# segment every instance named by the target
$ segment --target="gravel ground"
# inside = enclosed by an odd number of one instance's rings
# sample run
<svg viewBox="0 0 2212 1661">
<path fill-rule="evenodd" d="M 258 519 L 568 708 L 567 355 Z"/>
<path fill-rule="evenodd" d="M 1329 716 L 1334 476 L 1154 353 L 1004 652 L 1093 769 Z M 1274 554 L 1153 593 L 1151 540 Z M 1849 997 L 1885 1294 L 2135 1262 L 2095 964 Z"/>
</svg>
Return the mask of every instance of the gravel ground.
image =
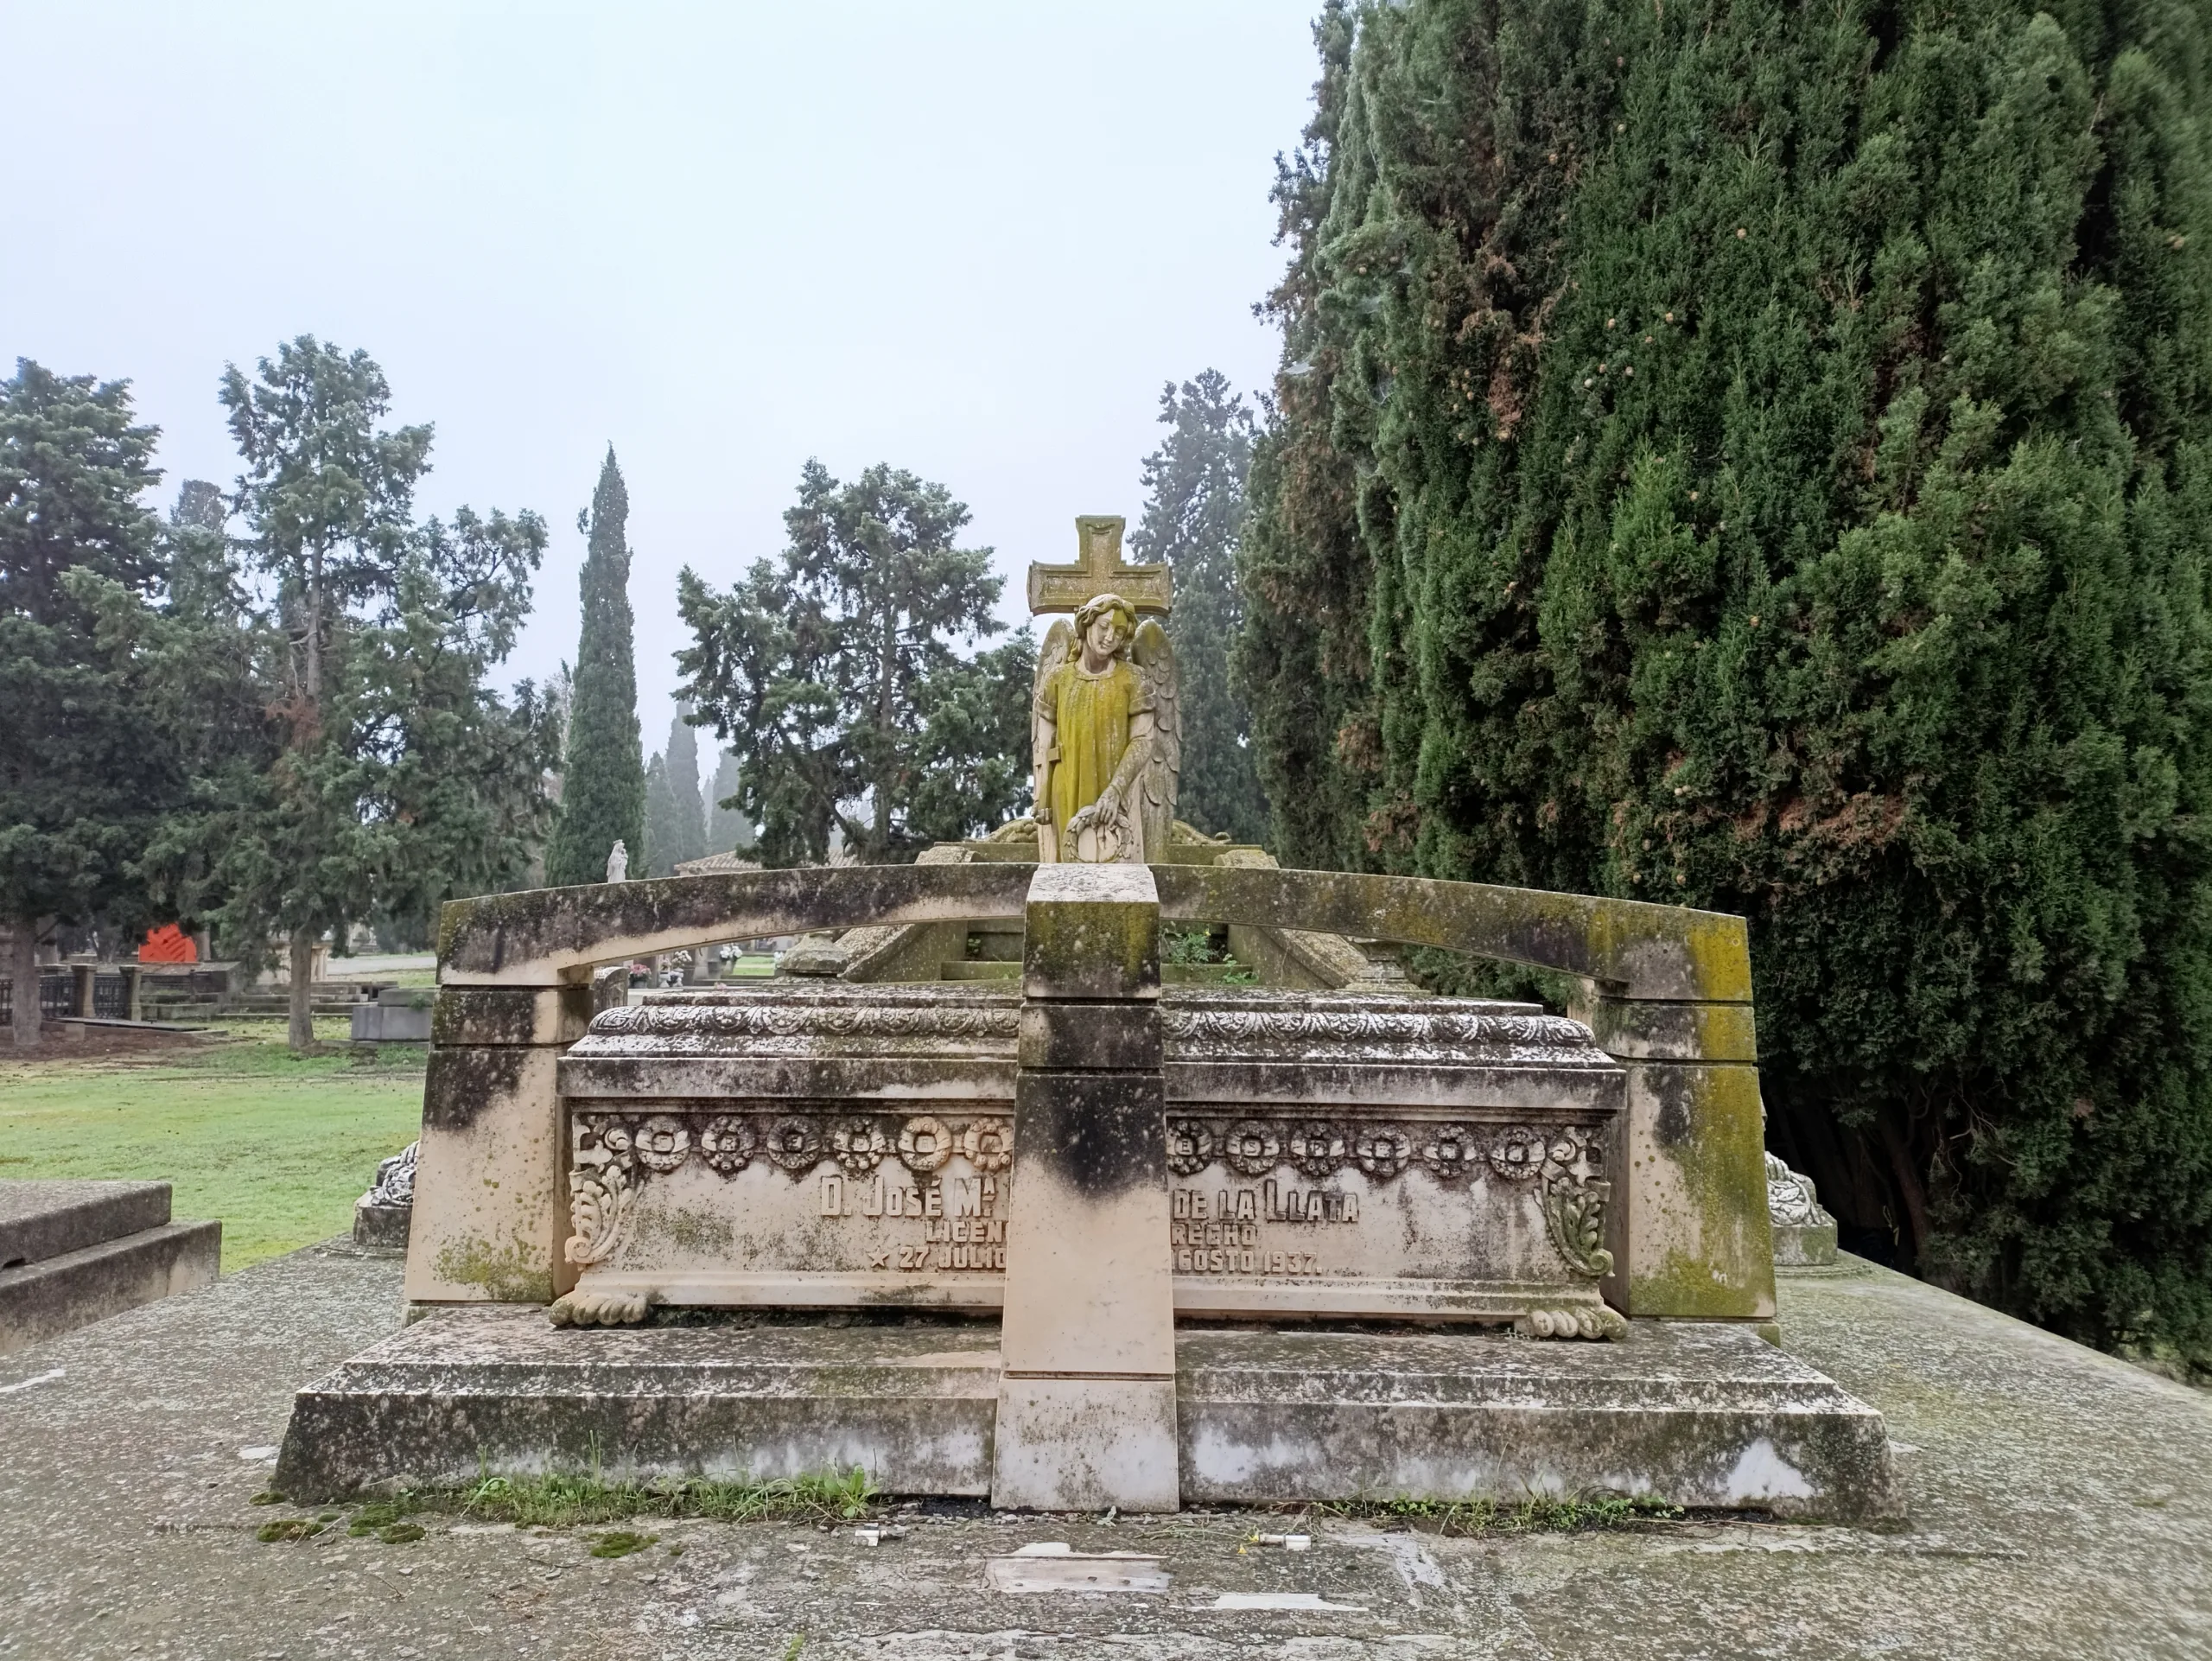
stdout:
<svg viewBox="0 0 2212 1661">
<path fill-rule="evenodd" d="M 1487 1656 L 2212 1656 L 2212 1400 L 1899 1276 L 1859 1263 L 1786 1278 L 1782 1315 L 1789 1348 L 1886 1412 L 1910 1501 L 1911 1523 L 1891 1532 L 1684 1520 L 1593 1533 L 1448 1537 L 1313 1517 L 1310 1553 L 1244 1543 L 1285 1518 L 1242 1511 L 1146 1518 L 995 1517 L 975 1507 L 893 1511 L 882 1544 L 805 1524 L 639 1521 L 652 1546 L 613 1561 L 588 1555 L 602 1528 L 529 1532 L 426 1516 L 426 1538 L 387 1545 L 334 1528 L 305 1542 L 261 1543 L 254 1531 L 276 1511 L 249 1503 L 266 1481 L 294 1389 L 392 1329 L 400 1316 L 398 1263 L 331 1243 L 253 1267 L 206 1291 L 125 1314 L 0 1362 L 1 1657 L 353 1658 L 1127 1658 Z M 1169 1586 L 1160 1593 L 1016 1593 L 993 1589 L 988 1561 L 1038 1541 L 1157 1555 Z M 1216 1607 L 1256 1594 L 1287 1594 L 1334 1607 Z"/>
</svg>

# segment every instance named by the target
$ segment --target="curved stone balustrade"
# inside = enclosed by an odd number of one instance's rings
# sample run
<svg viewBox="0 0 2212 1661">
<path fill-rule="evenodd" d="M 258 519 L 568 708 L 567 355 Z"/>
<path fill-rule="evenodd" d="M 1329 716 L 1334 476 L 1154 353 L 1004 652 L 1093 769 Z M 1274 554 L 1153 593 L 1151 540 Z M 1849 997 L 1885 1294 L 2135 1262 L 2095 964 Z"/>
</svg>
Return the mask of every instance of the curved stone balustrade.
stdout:
<svg viewBox="0 0 2212 1661">
<path fill-rule="evenodd" d="M 1586 990 L 1573 1012 L 1628 1072 L 1626 1252 L 1604 1291 L 1630 1314 L 1771 1321 L 1773 1282 L 1746 925 L 1739 917 L 1656 904 L 1442 881 L 1219 862 L 1152 866 L 1161 918 L 1435 946 L 1577 976 Z M 557 1255 L 566 1209 L 556 1060 L 590 1021 L 588 980 L 594 965 L 727 940 L 834 929 L 1021 919 L 1035 865 L 1005 860 L 944 861 L 901 866 L 824 868 L 678 878 L 485 896 L 446 906 L 408 1290 L 415 1301 L 550 1300 L 568 1274 Z"/>
<path fill-rule="evenodd" d="M 1577 975 L 1595 983 L 1604 994 L 1633 1000 L 1749 1002 L 1751 995 L 1745 920 L 1736 916 L 1643 902 L 1440 880 L 1256 867 L 1164 864 L 1153 867 L 1164 919 L 1292 929 L 1454 950 Z M 869 926 L 1020 919 L 1033 867 L 1019 862 L 823 868 L 664 879 L 499 894 L 449 903 L 442 916 L 441 979 L 445 985 L 542 985 L 580 979 L 595 964 L 719 941 Z"/>
</svg>

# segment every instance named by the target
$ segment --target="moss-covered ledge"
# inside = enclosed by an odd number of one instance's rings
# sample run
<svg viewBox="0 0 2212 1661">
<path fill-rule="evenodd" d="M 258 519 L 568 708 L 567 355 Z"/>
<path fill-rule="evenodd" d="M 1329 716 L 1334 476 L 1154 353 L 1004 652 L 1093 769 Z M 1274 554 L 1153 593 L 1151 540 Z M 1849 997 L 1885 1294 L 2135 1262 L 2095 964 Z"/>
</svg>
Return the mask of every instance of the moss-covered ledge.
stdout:
<svg viewBox="0 0 2212 1661">
<path fill-rule="evenodd" d="M 1747 1003 L 1751 998 L 1746 923 L 1741 917 L 1659 904 L 1439 880 L 1240 866 L 1162 865 L 1153 867 L 1164 918 L 1314 932 L 1449 949 L 1573 974 L 1596 983 L 1602 994 L 1627 999 Z"/>
<path fill-rule="evenodd" d="M 532 890 L 449 902 L 441 912 L 438 953 L 442 983 L 542 985 L 587 977 L 594 964 L 718 941 L 868 925 L 1019 919 L 1023 913 L 1031 866 L 977 863 L 817 868 L 707 875 Z"/>
</svg>

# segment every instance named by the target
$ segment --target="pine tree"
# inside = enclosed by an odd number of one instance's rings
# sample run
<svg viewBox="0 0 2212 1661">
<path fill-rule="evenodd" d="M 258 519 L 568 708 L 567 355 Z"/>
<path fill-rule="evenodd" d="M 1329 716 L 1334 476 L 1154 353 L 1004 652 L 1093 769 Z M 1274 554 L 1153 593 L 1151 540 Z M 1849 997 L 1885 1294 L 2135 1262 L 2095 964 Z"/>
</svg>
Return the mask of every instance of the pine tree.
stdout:
<svg viewBox="0 0 2212 1661">
<path fill-rule="evenodd" d="M 603 881 L 609 852 L 617 839 L 626 843 L 634 869 L 644 870 L 645 792 L 643 748 L 637 712 L 632 618 L 626 591 L 631 558 L 626 538 L 627 493 L 610 445 L 588 513 L 578 518 L 589 543 L 581 576 L 582 621 L 562 779 L 561 811 L 545 856 L 546 881 L 552 887 Z"/>
<path fill-rule="evenodd" d="M 751 850 L 757 838 L 753 824 L 734 805 L 741 786 L 741 769 L 738 756 L 732 751 L 720 750 L 709 802 L 708 852 L 715 853 Z"/>
<path fill-rule="evenodd" d="M 150 462 L 158 430 L 134 424 L 128 382 L 63 377 L 21 359 L 13 379 L 0 384 L 0 917 L 12 934 L 13 1041 L 26 1049 L 40 1042 L 37 942 L 54 924 L 83 925 L 102 912 L 128 920 L 144 908 L 137 858 L 181 783 L 175 756 L 150 724 L 136 666 L 102 627 L 101 584 L 132 598 L 152 596 L 161 576 L 156 519 L 137 500 L 160 476 Z"/>
<path fill-rule="evenodd" d="M 1028 671 L 1035 659 L 1027 636 L 963 660 L 954 642 L 990 636 L 1003 628 L 993 614 L 1003 582 L 988 573 L 990 550 L 953 546 L 969 514 L 943 487 L 879 464 L 845 486 L 814 461 L 804 468 L 798 504 L 784 515 L 790 542 L 779 561 L 760 560 L 730 591 L 717 594 L 687 567 L 679 576 L 679 610 L 696 639 L 677 658 L 689 679 L 683 690 L 725 739 L 742 744 L 739 810 L 758 824 L 763 862 L 779 867 L 827 859 L 834 830 L 863 864 L 910 857 L 928 842 L 989 830 L 1026 801 Z"/>
<path fill-rule="evenodd" d="M 270 603 L 252 624 L 262 654 L 260 707 L 276 713 L 279 754 L 258 775 L 233 774 L 229 800 L 199 821 L 225 932 L 244 956 L 258 959 L 272 931 L 288 944 L 290 971 L 290 1042 L 296 1051 L 312 1047 L 311 952 L 321 936 L 370 914 L 419 914 L 451 895 L 502 886 L 520 874 L 543 824 L 550 725 L 545 703 L 526 681 L 510 704 L 486 686 L 486 673 L 508 654 L 531 602 L 530 579 L 542 556 L 545 529 L 534 513 L 413 520 L 412 487 L 429 465 L 429 427 L 378 430 L 391 391 L 370 357 L 302 336 L 259 362 L 255 377 L 228 368 L 221 393 L 246 469 L 236 495 L 250 533 L 243 545 Z"/>
<path fill-rule="evenodd" d="M 674 805 L 674 826 L 677 837 L 671 857 L 671 864 L 696 860 L 706 854 L 705 813 L 701 793 L 696 729 L 687 721 L 688 708 L 680 707 L 672 724 L 664 755 L 668 785 Z"/>
<path fill-rule="evenodd" d="M 1830 7 L 1419 0 L 1323 17 L 1319 113 L 1277 192 L 1294 263 L 1273 303 L 1287 330 L 1277 420 L 1254 467 L 1244 660 L 1285 856 L 1687 902 L 1751 917 L 1769 1132 L 1865 1243 L 1894 1230 L 1899 1258 L 1957 1288 L 2090 1340 L 2212 1350 L 2212 639 L 2204 565 L 2212 535 L 2212 43 L 2201 5 L 2156 0 L 2122 12 L 1997 1 L 1967 10 L 1852 0 Z"/>
<path fill-rule="evenodd" d="M 1141 559 L 1167 562 L 1174 576 L 1173 640 L 1183 691 L 1181 765 L 1178 813 L 1199 829 L 1245 843 L 1262 842 L 1268 831 L 1267 807 L 1249 747 L 1249 716 L 1231 678 L 1230 654 L 1243 620 L 1234 559 L 1246 507 L 1244 492 L 1255 433 L 1253 417 L 1224 376 L 1210 368 L 1179 390 L 1172 384 L 1162 392 L 1160 420 L 1171 429 L 1166 442 L 1143 462 L 1142 481 L 1150 493 L 1131 545 Z"/>
</svg>

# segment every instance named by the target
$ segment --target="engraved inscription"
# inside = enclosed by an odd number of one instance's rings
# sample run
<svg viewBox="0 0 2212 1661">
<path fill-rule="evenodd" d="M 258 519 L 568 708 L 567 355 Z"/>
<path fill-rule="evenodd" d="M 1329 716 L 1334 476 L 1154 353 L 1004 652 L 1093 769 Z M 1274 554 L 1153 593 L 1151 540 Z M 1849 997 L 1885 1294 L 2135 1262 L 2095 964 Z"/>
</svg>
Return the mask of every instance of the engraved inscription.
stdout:
<svg viewBox="0 0 2212 1661">
<path fill-rule="evenodd" d="M 1357 1224 L 1359 1217 L 1358 1194 L 1344 1191 L 1285 1186 L 1271 1179 L 1253 1188 L 1204 1190 L 1188 1187 L 1172 1188 L 1170 1235 L 1176 1272 L 1185 1274 L 1312 1276 L 1322 1273 L 1318 1254 L 1300 1250 L 1277 1250 L 1277 1238 L 1262 1237 L 1263 1225 Z"/>
<path fill-rule="evenodd" d="M 889 1219 L 912 1219 L 921 1224 L 920 1238 L 869 1246 L 869 1268 L 879 1270 L 1003 1272 L 1006 1219 L 996 1212 L 1003 1193 L 996 1175 L 954 1176 L 903 1184 L 878 1172 L 864 1181 L 840 1174 L 824 1174 L 819 1181 L 819 1212 L 825 1218 L 864 1219 L 869 1225 Z"/>
</svg>

